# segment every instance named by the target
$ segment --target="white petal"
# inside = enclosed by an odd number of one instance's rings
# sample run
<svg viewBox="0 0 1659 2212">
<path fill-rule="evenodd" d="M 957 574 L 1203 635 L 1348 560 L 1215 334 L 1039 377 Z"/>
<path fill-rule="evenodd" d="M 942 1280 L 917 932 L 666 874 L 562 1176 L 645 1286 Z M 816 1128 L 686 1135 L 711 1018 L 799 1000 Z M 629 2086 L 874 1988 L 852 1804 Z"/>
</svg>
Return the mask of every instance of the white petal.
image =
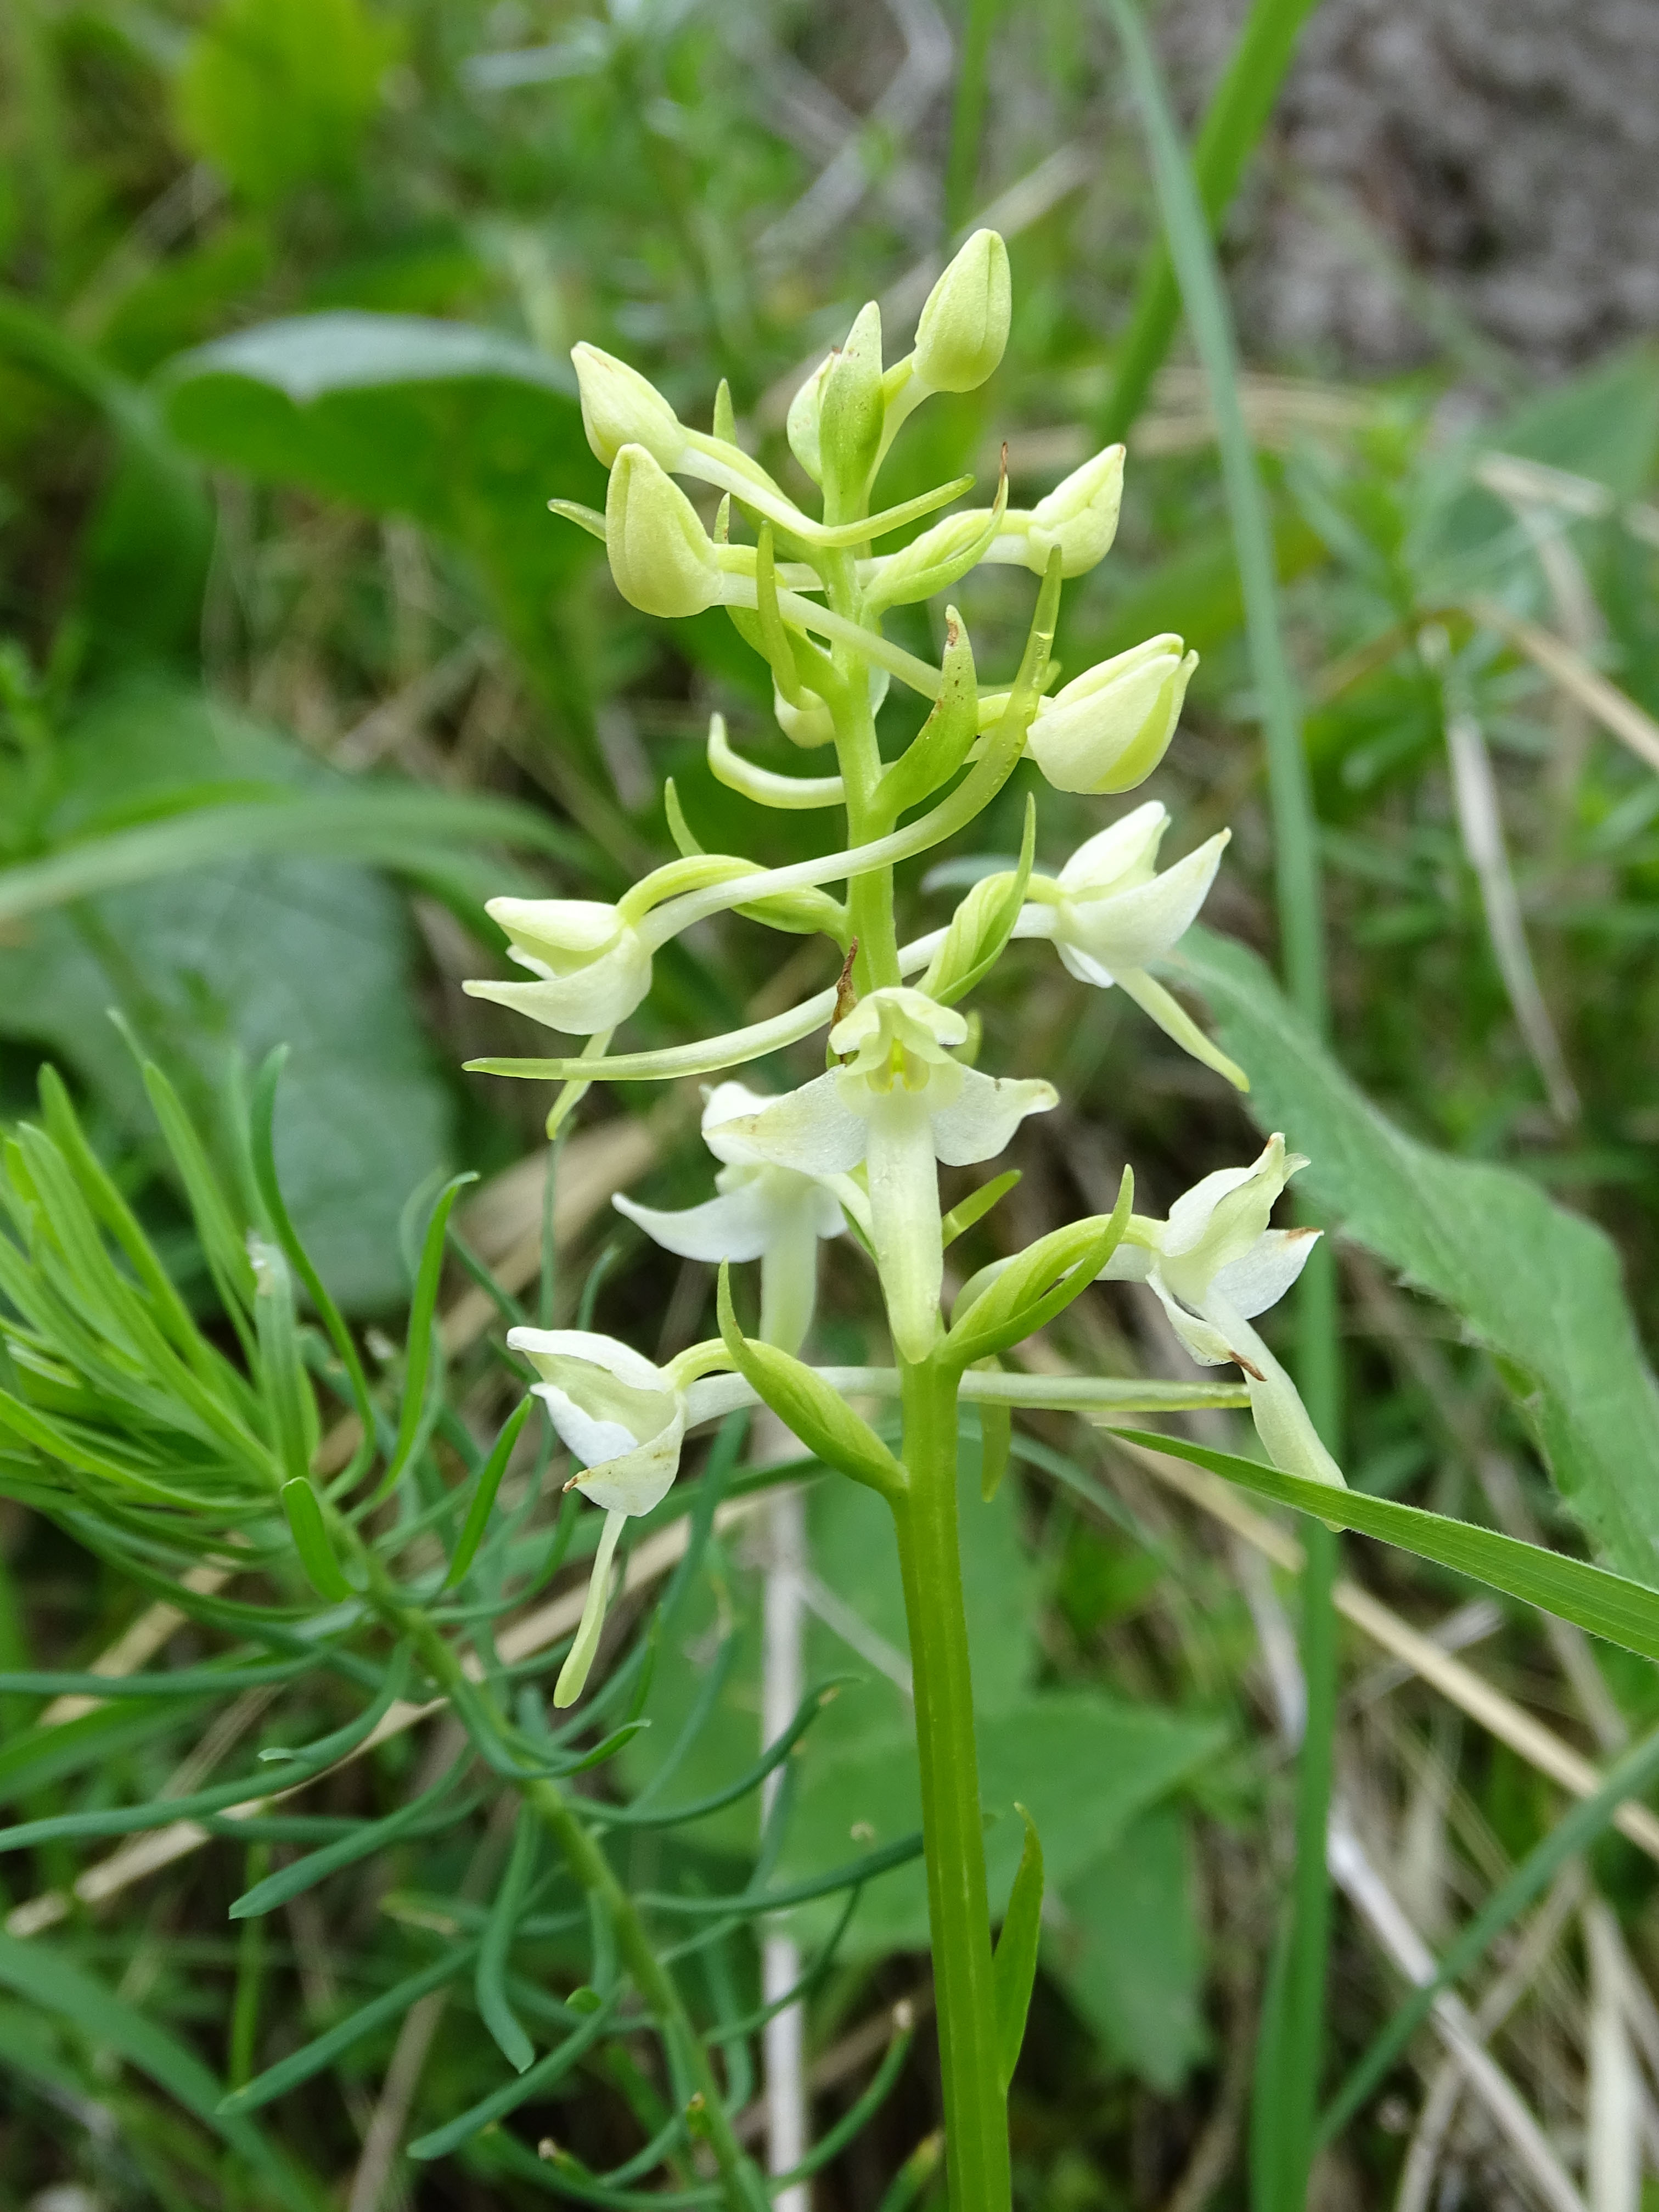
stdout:
<svg viewBox="0 0 1659 2212">
<path fill-rule="evenodd" d="M 549 1027 L 571 1035 L 590 1035 L 617 1025 L 636 1009 L 649 992 L 652 980 L 651 957 L 635 934 L 628 931 L 611 951 L 571 973 L 526 983 L 469 981 L 462 987 L 469 995 L 510 1007 Z"/>
<path fill-rule="evenodd" d="M 1288 1179 L 1304 1162 L 1299 1156 L 1285 1154 L 1282 1136 L 1275 1134 L 1249 1170 L 1223 1170 L 1206 1178 L 1172 1206 L 1163 1243 L 1164 1275 L 1177 1295 L 1195 1307 L 1201 1305 L 1217 1273 L 1245 1255 L 1267 1229 L 1273 1206 Z"/>
<path fill-rule="evenodd" d="M 557 1435 L 584 1467 L 606 1464 L 634 1450 L 638 1439 L 627 1422 L 596 1416 L 555 1383 L 543 1382 L 532 1386 L 533 1394 L 544 1401 Z"/>
<path fill-rule="evenodd" d="M 1115 1247 L 1097 1279 L 1145 1282 L 1149 1280 L 1157 1255 L 1143 1246 L 1125 1242 L 1121 1243 Z"/>
<path fill-rule="evenodd" d="M 621 924 L 615 905 L 591 900 L 533 900 L 502 896 L 486 902 L 485 911 L 509 937 L 561 970 L 574 958 L 589 957 L 603 951 L 617 935 Z"/>
<path fill-rule="evenodd" d="M 779 1165 L 812 1176 L 845 1173 L 864 1158 L 866 1138 L 864 1121 L 842 1101 L 840 1071 L 833 1071 L 774 1101 L 757 1112 L 740 1115 L 704 1131 L 705 1139 L 717 1157 L 732 1163 Z"/>
<path fill-rule="evenodd" d="M 1063 965 L 1077 979 L 1098 988 L 1110 988 L 1116 983 L 1116 976 L 1088 953 L 1055 934 L 1055 947 Z"/>
<path fill-rule="evenodd" d="M 1304 1227 L 1284 1231 L 1267 1231 L 1243 1257 L 1221 1268 L 1213 1278 L 1212 1291 L 1231 1310 L 1248 1319 L 1265 1311 L 1279 1300 L 1297 1280 L 1322 1232 L 1315 1228 Z"/>
<path fill-rule="evenodd" d="M 943 1260 L 933 1128 L 925 1106 L 926 1092 L 912 1093 L 896 1085 L 884 1093 L 871 1090 L 867 1120 L 870 1212 L 874 1244 L 895 1343 L 904 1358 L 914 1362 L 926 1358 L 939 1336 Z"/>
<path fill-rule="evenodd" d="M 932 1115 L 933 1142 L 938 1158 L 951 1165 L 966 1165 L 987 1160 L 1001 1152 L 1026 1115 L 1051 1109 L 1058 1102 L 1058 1094 L 1047 1081 L 988 1078 L 972 1068 L 962 1068 L 962 1088 L 953 1103 Z"/>
<path fill-rule="evenodd" d="M 761 1262 L 760 1333 L 763 1340 L 792 1354 L 799 1353 L 810 1329 L 816 1299 L 819 1223 L 823 1200 L 830 1196 L 808 1179 L 785 1170 L 764 1170 L 763 1178 L 770 1189 L 769 1236 Z"/>
<path fill-rule="evenodd" d="M 609 1511 L 631 1515 L 648 1514 L 667 1493 L 678 1472 L 686 1419 L 684 1401 L 676 1395 L 672 1419 L 658 1433 L 641 1441 L 634 1450 L 589 1468 L 577 1479 L 576 1486 L 584 1495 Z"/>
<path fill-rule="evenodd" d="M 549 1330 L 518 1325 L 507 1331 L 507 1348 L 525 1353 L 545 1380 L 562 1381 L 563 1366 L 552 1364 L 574 1361 L 601 1369 L 632 1389 L 659 1391 L 670 1388 L 663 1371 L 628 1344 L 604 1334 L 583 1330 Z"/>
<path fill-rule="evenodd" d="M 1221 832 L 1152 881 L 1109 896 L 1072 898 L 1061 910 L 1056 936 L 1085 951 L 1109 970 L 1141 968 L 1170 951 L 1194 921 L 1212 884 L 1230 832 Z"/>
<path fill-rule="evenodd" d="M 1231 1364 L 1233 1355 L 1225 1337 L 1210 1322 L 1195 1316 L 1169 1293 L 1156 1267 L 1148 1278 L 1182 1345 L 1193 1358 L 1202 1366 Z"/>
<path fill-rule="evenodd" d="M 1085 842 L 1063 866 L 1058 879 L 1063 889 L 1073 893 L 1092 883 L 1109 887 L 1139 868 L 1149 872 L 1170 818 L 1166 809 L 1158 802 L 1148 800 Z"/>
<path fill-rule="evenodd" d="M 663 1249 L 683 1257 L 710 1262 L 752 1261 L 764 1254 L 772 1230 L 767 1192 L 757 1176 L 701 1205 L 683 1210 L 659 1210 L 641 1205 L 619 1194 L 612 1198 L 615 1208 L 638 1224 Z"/>
<path fill-rule="evenodd" d="M 770 1095 L 756 1091 L 738 1079 L 729 1079 L 707 1090 L 701 1126 L 706 1139 L 710 1130 L 722 1122 L 763 1109 L 770 1101 Z"/>
</svg>

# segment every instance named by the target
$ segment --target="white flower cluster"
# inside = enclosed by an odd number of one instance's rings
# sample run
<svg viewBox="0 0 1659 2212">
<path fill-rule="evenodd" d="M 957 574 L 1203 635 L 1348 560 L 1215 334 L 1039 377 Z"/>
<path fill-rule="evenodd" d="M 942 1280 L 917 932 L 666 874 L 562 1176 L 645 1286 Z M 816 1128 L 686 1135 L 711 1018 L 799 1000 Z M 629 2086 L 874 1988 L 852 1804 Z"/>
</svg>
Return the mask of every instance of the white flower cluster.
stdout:
<svg viewBox="0 0 1659 2212">
<path fill-rule="evenodd" d="M 828 1072 L 777 1097 L 727 1079 L 708 1093 L 702 1133 L 719 1165 L 714 1196 L 679 1213 L 616 1201 L 661 1247 L 690 1259 L 762 1267 L 761 1340 L 792 1364 L 811 1328 L 820 1243 L 848 1228 L 874 1261 L 901 1371 L 950 1360 L 963 1331 L 945 1327 L 938 1166 L 980 1164 L 1000 1155 L 1023 1120 L 1058 1103 L 1048 1082 L 988 1075 L 971 1065 L 969 1022 L 956 1006 L 1012 941 L 1048 939 L 1071 976 L 1095 989 L 1121 988 L 1184 1048 L 1242 1087 L 1244 1079 L 1151 972 L 1178 945 L 1212 886 L 1228 832 L 1158 872 L 1167 811 L 1145 802 L 1088 838 L 1052 877 L 1023 865 L 975 885 L 948 928 L 901 946 L 892 920 L 892 866 L 950 837 L 982 811 L 1024 756 L 1056 790 L 1107 796 L 1141 785 L 1170 747 L 1198 656 L 1164 634 L 1084 672 L 1054 692 L 1050 647 L 1060 583 L 1100 562 L 1113 544 L 1122 489 L 1123 448 L 1109 447 L 1028 510 L 1008 506 L 1006 477 L 991 507 L 957 511 L 890 555 L 872 549 L 951 501 L 963 483 L 872 514 L 871 486 L 902 420 L 931 392 L 970 391 L 996 369 L 1009 329 L 1009 266 L 1001 239 L 981 231 L 963 249 L 928 299 L 911 355 L 884 368 L 879 314 L 872 306 L 799 392 L 787 426 L 794 458 L 824 495 L 823 516 L 811 516 L 739 446 L 724 391 L 711 434 L 690 430 L 646 378 L 590 345 L 574 352 L 588 440 L 611 474 L 605 514 L 553 504 L 604 540 L 617 590 L 646 613 L 684 617 L 720 605 L 770 665 L 779 727 L 796 745 L 836 745 L 840 775 L 805 783 L 744 763 L 715 716 L 709 758 L 719 779 L 765 805 L 845 805 L 846 848 L 787 869 L 690 851 L 611 905 L 586 898 L 497 898 L 489 905 L 527 981 L 471 982 L 469 991 L 592 1044 L 580 1057 L 481 1066 L 573 1083 L 728 1070 L 828 1025 Z M 1088 1273 L 1147 1282 L 1196 1360 L 1241 1368 L 1263 1444 L 1279 1465 L 1340 1483 L 1291 1383 L 1250 1323 L 1297 1279 L 1315 1232 L 1270 1229 L 1268 1212 L 1298 1162 L 1275 1136 L 1255 1165 L 1206 1177 L 1158 1223 L 1136 1216 L 1101 1231 Z M 744 1400 L 729 1318 L 724 1338 L 661 1370 L 611 1338 L 579 1331 L 513 1331 L 560 1435 L 582 1468 L 574 1481 L 608 1516 L 587 1612 L 558 1695 L 576 1695 L 597 1641 L 612 1547 L 623 1518 L 652 1510 L 673 1480 L 687 1427 Z M 754 919 L 824 929 L 847 962 L 841 983 L 781 1018 L 686 1048 L 611 1055 L 610 1036 L 647 998 L 656 951 L 696 920 L 738 906 Z M 884 635 L 884 611 L 951 587 L 980 562 L 1022 566 L 1043 579 L 1032 635 L 1012 686 L 981 686 L 960 616 L 948 610 L 944 665 L 921 662 Z M 894 678 L 933 702 L 921 734 L 896 763 L 881 761 L 872 717 Z M 677 477 L 721 495 L 712 531 Z M 847 884 L 844 905 L 821 887 Z"/>
</svg>

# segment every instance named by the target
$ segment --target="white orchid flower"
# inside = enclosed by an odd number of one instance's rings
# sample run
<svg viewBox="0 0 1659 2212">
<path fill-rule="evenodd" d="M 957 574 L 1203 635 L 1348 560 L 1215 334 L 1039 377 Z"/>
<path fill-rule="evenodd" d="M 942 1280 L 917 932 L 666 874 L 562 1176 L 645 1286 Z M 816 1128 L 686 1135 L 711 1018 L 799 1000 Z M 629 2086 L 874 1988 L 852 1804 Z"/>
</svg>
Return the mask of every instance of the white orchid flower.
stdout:
<svg viewBox="0 0 1659 2212">
<path fill-rule="evenodd" d="M 1145 1280 L 1157 1294 L 1185 1349 L 1202 1365 L 1238 1364 L 1246 1376 L 1257 1431 L 1272 1462 L 1283 1470 L 1341 1487 L 1345 1479 L 1316 1431 L 1292 1382 L 1250 1322 L 1281 1298 L 1297 1280 L 1321 1233 L 1312 1227 L 1279 1231 L 1268 1227 L 1272 1207 L 1291 1176 L 1308 1164 L 1304 1157 L 1286 1152 L 1282 1134 L 1274 1134 L 1252 1166 L 1212 1172 L 1176 1201 L 1164 1224 L 1135 1216 L 1128 1235 L 1103 1269 L 1103 1279 Z"/>
<path fill-rule="evenodd" d="M 963 1017 L 908 987 L 892 985 L 871 993 L 830 1031 L 830 1045 L 845 1064 L 757 1110 L 735 1116 L 706 1131 L 712 1147 L 729 1161 L 785 1167 L 817 1178 L 844 1176 L 862 1163 L 866 1168 L 870 1226 L 897 1347 L 912 1362 L 925 1358 L 938 1338 L 943 1266 L 936 1163 L 965 1166 L 1000 1153 L 1024 1115 L 1054 1107 L 1058 1096 L 1048 1082 L 989 1079 L 951 1057 L 968 1036 Z"/>
<path fill-rule="evenodd" d="M 652 951 L 617 906 L 597 901 L 498 897 L 487 902 L 486 910 L 510 938 L 510 957 L 538 979 L 531 982 L 466 981 L 462 988 L 468 994 L 507 1006 L 551 1028 L 580 1036 L 614 1028 L 635 1011 L 648 994 L 652 979 Z"/>
<path fill-rule="evenodd" d="M 1170 819 L 1163 805 L 1148 801 L 1081 845 L 1054 879 L 1034 876 L 1013 934 L 1051 940 L 1070 974 L 1099 988 L 1119 986 L 1182 1047 L 1241 1088 L 1249 1087 L 1242 1071 L 1205 1036 L 1170 994 L 1147 972 L 1148 963 L 1170 953 L 1194 921 L 1208 893 L 1231 832 L 1223 830 L 1159 875 L 1156 867 L 1158 850 Z"/>
<path fill-rule="evenodd" d="M 1186 651 L 1178 634 L 1161 634 L 1085 672 L 1049 699 L 1040 700 L 1028 737 L 1028 749 L 1049 785 L 1066 792 L 1098 795 L 1126 792 L 1144 781 L 1159 763 L 1174 734 L 1198 653 Z"/>
<path fill-rule="evenodd" d="M 751 1396 L 739 1379 L 726 1374 L 688 1378 L 680 1361 L 661 1369 L 617 1340 L 594 1332 L 515 1327 L 507 1334 L 508 1348 L 524 1354 L 541 1379 L 532 1389 L 544 1403 L 557 1434 L 581 1466 L 570 1484 L 606 1512 L 578 1636 L 556 1685 L 556 1705 L 573 1704 L 585 1685 L 602 1629 L 611 1559 L 624 1520 L 652 1511 L 666 1494 L 678 1474 L 686 1428 L 722 1414 Z"/>
<path fill-rule="evenodd" d="M 612 1204 L 665 1249 L 684 1257 L 713 1262 L 761 1261 L 761 1338 L 792 1353 L 798 1352 L 810 1328 L 815 1298 L 818 1240 L 840 1235 L 845 1226 L 841 1206 L 832 1189 L 793 1168 L 733 1157 L 720 1127 L 764 1111 L 770 1101 L 738 1080 L 728 1080 L 708 1091 L 702 1118 L 702 1134 L 717 1158 L 726 1162 L 715 1177 L 719 1196 L 681 1212 L 651 1208 L 618 1194 Z"/>
</svg>

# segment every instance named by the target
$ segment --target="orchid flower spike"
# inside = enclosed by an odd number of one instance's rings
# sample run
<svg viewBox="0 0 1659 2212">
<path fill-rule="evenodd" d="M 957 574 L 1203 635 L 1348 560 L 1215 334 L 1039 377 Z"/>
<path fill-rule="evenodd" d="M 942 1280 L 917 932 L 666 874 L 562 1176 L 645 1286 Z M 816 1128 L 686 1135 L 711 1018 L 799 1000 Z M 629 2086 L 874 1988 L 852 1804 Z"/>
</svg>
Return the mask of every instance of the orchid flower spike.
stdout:
<svg viewBox="0 0 1659 2212">
<path fill-rule="evenodd" d="M 1319 1438 L 1290 1377 L 1251 1325 L 1252 1319 L 1278 1302 L 1297 1280 L 1321 1233 L 1312 1227 L 1279 1231 L 1268 1227 L 1272 1207 L 1291 1176 L 1308 1164 L 1304 1157 L 1286 1152 L 1283 1135 L 1274 1134 L 1252 1166 L 1212 1173 L 1176 1201 L 1165 1223 L 1133 1217 L 1128 1234 L 1103 1270 L 1103 1279 L 1145 1280 L 1158 1297 L 1182 1345 L 1200 1365 L 1237 1364 L 1244 1370 L 1258 1435 L 1273 1464 L 1288 1473 L 1346 1488 L 1341 1472 Z"/>
<path fill-rule="evenodd" d="M 684 1380 L 678 1361 L 661 1369 L 617 1340 L 594 1332 L 515 1327 L 507 1334 L 508 1348 L 524 1354 L 541 1379 L 532 1389 L 545 1405 L 555 1429 L 581 1468 L 569 1483 L 607 1513 L 580 1625 L 556 1686 L 555 1705 L 574 1704 L 586 1683 L 602 1630 L 611 1564 L 623 1521 L 653 1510 L 676 1480 L 686 1429 L 750 1400 L 746 1387 L 730 1375 Z"/>
<path fill-rule="evenodd" d="M 720 1126 L 763 1112 L 770 1101 L 738 1080 L 727 1080 L 708 1092 L 702 1119 L 703 1137 L 716 1158 L 726 1163 L 716 1174 L 717 1197 L 684 1211 L 664 1211 L 643 1206 L 619 1194 L 612 1204 L 666 1250 L 684 1257 L 713 1262 L 761 1261 L 761 1338 L 792 1354 L 800 1350 L 811 1324 L 816 1293 L 817 1241 L 842 1234 L 845 1222 L 836 1194 L 811 1176 L 787 1165 L 759 1164 L 732 1154 Z"/>
<path fill-rule="evenodd" d="M 1223 830 L 1160 875 L 1156 870 L 1157 853 L 1170 818 L 1162 804 L 1149 801 L 1087 841 L 1063 866 L 1057 879 L 1034 876 L 1013 934 L 1020 938 L 1048 938 L 1071 975 L 1100 988 L 1120 986 L 1182 1048 L 1243 1089 L 1243 1073 L 1200 1030 L 1167 990 L 1146 972 L 1149 963 L 1170 954 L 1195 918 L 1213 882 L 1230 832 Z"/>
<path fill-rule="evenodd" d="M 502 896 L 488 901 L 485 909 L 508 935 L 510 956 L 538 980 L 530 983 L 469 981 L 462 987 L 468 994 L 508 1006 L 550 1028 L 580 1036 L 614 1028 L 635 1011 L 649 992 L 652 977 L 651 951 L 616 906 L 592 900 L 534 900 Z"/>
<path fill-rule="evenodd" d="M 862 1162 L 866 1167 L 871 1231 L 896 1342 L 906 1360 L 925 1359 L 938 1338 L 943 1267 L 936 1163 L 965 1166 L 1000 1153 L 1025 1115 L 1053 1108 L 1058 1096 L 1048 1082 L 992 1079 L 952 1058 L 951 1050 L 967 1041 L 966 1020 L 913 988 L 892 985 L 872 991 L 830 1030 L 830 1044 L 844 1065 L 766 1105 L 707 1128 L 710 1146 L 728 1161 L 788 1168 L 816 1178 L 846 1175 Z"/>
</svg>

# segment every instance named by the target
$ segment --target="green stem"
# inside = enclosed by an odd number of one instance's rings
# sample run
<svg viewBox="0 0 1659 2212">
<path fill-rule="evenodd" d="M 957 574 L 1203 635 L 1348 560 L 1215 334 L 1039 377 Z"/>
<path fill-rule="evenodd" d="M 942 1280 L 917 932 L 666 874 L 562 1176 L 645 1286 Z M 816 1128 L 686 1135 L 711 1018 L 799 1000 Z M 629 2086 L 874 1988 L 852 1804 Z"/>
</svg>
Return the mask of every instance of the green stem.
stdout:
<svg viewBox="0 0 1659 2212">
<path fill-rule="evenodd" d="M 969 1647 L 958 1546 L 956 1390 L 953 1373 L 933 1361 L 903 1369 L 904 1458 L 909 1485 L 893 1504 L 911 1650 L 951 2212 L 1010 2212 L 1012 2182 L 1004 2090 L 1000 2076 L 992 1972 L 992 1949 L 971 1688 Z"/>
<path fill-rule="evenodd" d="M 833 702 L 837 757 L 842 777 L 849 846 L 871 842 L 891 826 L 876 804 L 883 767 L 869 695 L 869 664 L 860 651 L 838 642 L 832 647 L 842 696 Z M 900 982 L 892 871 L 890 865 L 849 879 L 847 903 L 850 932 L 860 945 L 855 975 L 865 991 Z M 853 552 L 837 550 L 823 556 L 823 577 L 831 609 L 848 622 L 858 623 L 873 644 L 879 641 L 863 618 Z"/>
</svg>

